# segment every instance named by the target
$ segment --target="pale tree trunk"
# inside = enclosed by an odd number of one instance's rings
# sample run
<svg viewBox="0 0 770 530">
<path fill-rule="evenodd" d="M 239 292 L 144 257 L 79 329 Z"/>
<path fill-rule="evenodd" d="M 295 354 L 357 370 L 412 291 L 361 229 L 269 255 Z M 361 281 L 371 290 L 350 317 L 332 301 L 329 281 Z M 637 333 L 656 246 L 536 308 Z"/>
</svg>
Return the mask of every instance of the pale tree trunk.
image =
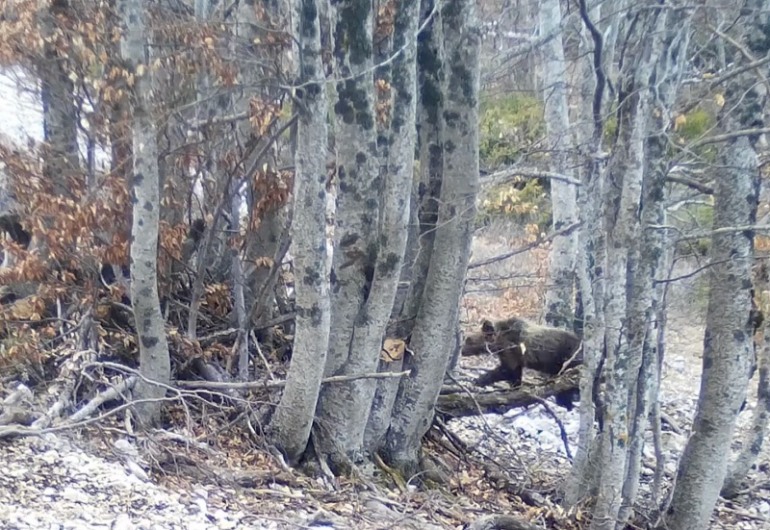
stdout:
<svg viewBox="0 0 770 530">
<path fill-rule="evenodd" d="M 386 300 L 374 300 L 375 272 L 384 257 L 378 236 L 382 199 L 380 195 L 384 176 L 380 176 L 375 122 L 372 35 L 374 13 L 371 5 L 351 0 L 342 0 L 333 4 L 334 54 L 337 75 L 343 79 L 336 84 L 335 121 L 338 188 L 334 240 L 334 252 L 330 282 L 332 313 L 328 352 L 324 372 L 325 376 L 374 372 L 377 366 L 383 333 L 391 305 L 383 313 L 378 306 L 389 298 L 388 286 L 380 285 L 377 294 Z M 324 387 L 319 400 L 317 427 L 317 450 L 330 456 L 335 466 L 345 466 L 348 460 L 358 461 L 375 381 L 363 379 Z M 398 270 L 403 253 L 396 257 L 394 265 Z"/>
<path fill-rule="evenodd" d="M 442 82 L 444 97 L 443 111 L 444 127 L 443 143 L 444 153 L 443 177 L 437 229 L 422 302 L 410 342 L 414 355 L 409 358 L 410 377 L 402 382 L 394 409 L 394 417 L 386 437 L 385 454 L 390 463 L 407 472 L 416 469 L 421 438 L 430 427 L 436 401 L 453 348 L 463 281 L 466 272 L 476 209 L 475 203 L 479 185 L 478 130 L 479 61 L 480 38 L 475 0 L 447 0 L 441 9 L 446 65 Z"/>
<path fill-rule="evenodd" d="M 665 265 L 665 232 L 657 227 L 664 225 L 666 192 L 666 149 L 669 137 L 669 128 L 673 121 L 672 109 L 680 83 L 689 42 L 689 27 L 680 11 L 671 10 L 660 16 L 660 21 L 665 23 L 665 28 L 659 26 L 653 33 L 651 48 L 647 62 L 653 66 L 657 92 L 652 101 L 653 109 L 644 145 L 644 175 L 640 217 L 641 227 L 637 244 L 633 245 L 629 256 L 627 321 L 630 364 L 628 385 L 629 415 L 629 438 L 622 495 L 622 504 L 618 518 L 621 525 L 630 518 L 638 492 L 641 461 L 648 419 L 652 405 L 658 398 L 659 361 L 654 324 L 659 314 L 658 307 L 660 302 L 654 282 Z M 650 97 L 646 86 L 643 97 Z"/>
<path fill-rule="evenodd" d="M 630 64 L 620 94 L 619 138 L 609 172 L 608 192 L 605 204 L 608 228 L 607 259 L 609 264 L 605 303 L 605 334 L 606 354 L 602 374 L 606 376 L 606 385 L 601 412 L 603 423 L 600 435 L 600 462 L 598 494 L 592 520 L 591 529 L 614 529 L 620 504 L 627 444 L 629 440 L 628 419 L 628 401 L 629 383 L 638 373 L 638 360 L 633 358 L 629 342 L 632 337 L 627 336 L 626 295 L 629 254 L 639 237 L 638 209 L 640 204 L 644 164 L 643 146 L 648 106 L 646 95 L 640 85 L 649 78 L 651 65 Z M 642 47 L 641 42 L 637 40 L 637 47 Z M 641 358 L 641 347 L 638 353 Z"/>
<path fill-rule="evenodd" d="M 138 337 L 141 380 L 137 384 L 134 393 L 135 398 L 145 401 L 136 405 L 139 420 L 146 424 L 158 423 L 162 406 L 160 400 L 167 390 L 160 385 L 167 385 L 170 377 L 170 359 L 163 318 L 160 309 L 157 280 L 157 249 L 158 243 L 160 200 L 156 127 L 154 122 L 151 69 L 145 47 L 149 42 L 149 35 L 145 23 L 146 13 L 140 0 L 119 0 L 118 9 L 122 22 L 121 54 L 129 71 L 134 77 L 133 138 L 132 212 L 133 216 L 130 249 L 131 297 Z M 153 381 L 158 384 L 149 383 L 143 379 Z"/>
<path fill-rule="evenodd" d="M 422 31 L 417 47 L 417 77 L 418 93 L 417 126 L 418 132 L 419 178 L 412 181 L 411 208 L 408 239 L 401 279 L 401 289 L 395 302 L 393 316 L 396 322 L 392 335 L 406 340 L 411 334 L 422 299 L 435 237 L 443 168 L 442 130 L 444 125 L 441 118 L 442 96 L 440 83 L 441 69 L 443 63 L 442 30 L 438 14 L 434 16 L 435 0 L 420 0 L 420 18 L 421 24 L 429 17 L 433 17 Z"/>
<path fill-rule="evenodd" d="M 743 438 L 741 451 L 730 465 L 720 495 L 729 498 L 736 496 L 744 480 L 761 452 L 770 416 L 770 319 L 765 317 L 763 335 L 763 344 L 758 353 L 758 374 L 757 403 L 754 412 L 751 426 Z"/>
<path fill-rule="evenodd" d="M 297 147 L 294 186 L 294 212 L 292 230 L 295 258 L 294 262 L 295 270 L 296 325 L 291 363 L 282 397 L 270 427 L 275 444 L 294 462 L 301 456 L 307 444 L 313 421 L 323 373 L 320 367 L 325 363 L 329 338 L 330 316 L 329 279 L 327 274 L 330 257 L 327 252 L 325 211 L 326 203 L 327 103 L 321 50 L 319 14 L 315 0 L 294 0 L 294 13 L 298 23 L 299 59 L 300 79 L 303 85 L 298 94 L 301 103 L 297 135 Z"/>
<path fill-rule="evenodd" d="M 583 362 L 581 366 L 580 389 L 580 413 L 579 442 L 571 472 L 564 486 L 564 503 L 572 507 L 593 489 L 593 472 L 597 468 L 595 443 L 596 437 L 594 392 L 604 345 L 604 315 L 603 306 L 607 265 L 605 226 L 601 208 L 605 185 L 603 167 L 602 140 L 605 126 L 603 106 L 606 78 L 603 67 L 603 40 L 588 12 L 585 2 L 581 0 L 580 13 L 594 43 L 593 60 L 595 81 L 591 105 L 591 120 L 593 131 L 588 142 L 584 144 L 580 143 L 585 165 L 581 172 L 581 187 L 578 192 L 578 205 L 579 219 L 577 272 L 583 311 Z"/>
<path fill-rule="evenodd" d="M 393 50 L 400 53 L 392 63 L 391 82 L 391 97 L 392 107 L 389 137 L 388 157 L 385 166 L 386 191 L 383 202 L 383 215 L 381 225 L 381 234 L 387 237 L 386 244 L 391 250 L 381 249 L 382 257 L 378 259 L 378 267 L 375 271 L 375 281 L 370 299 L 377 302 L 378 319 L 385 321 L 390 315 L 398 287 L 408 235 L 407 228 L 411 213 L 410 192 L 413 180 L 416 133 L 416 32 L 419 20 L 418 2 L 411 0 L 398 0 L 395 6 L 397 10 L 393 29 Z M 398 381 L 384 379 L 377 382 L 376 391 L 371 402 L 371 408 L 364 435 L 365 450 L 372 452 L 377 450 L 389 424 L 391 411 L 398 387 Z M 381 361 L 383 371 L 401 369 L 401 359 L 390 363 Z M 382 296 L 391 304 L 387 307 L 382 306 L 377 292 L 387 290 Z"/>
<path fill-rule="evenodd" d="M 753 231 L 733 228 L 755 225 L 760 177 L 756 148 L 758 135 L 734 137 L 720 147 L 718 165 L 720 173 L 715 180 L 714 229 L 723 229 L 712 236 L 709 301 L 704 341 L 703 370 L 699 399 L 691 435 L 679 464 L 676 484 L 666 518 L 667 525 L 671 530 L 700 529 L 707 527 L 727 471 L 729 450 L 735 421 L 746 393 L 753 343 L 751 273 L 753 254 Z M 728 84 L 719 123 L 724 132 L 763 127 L 762 110 L 766 103 L 765 87 L 757 81 L 755 72 L 749 71 L 735 77 Z M 746 24 L 742 32 L 749 51 L 761 58 L 768 52 L 767 13 L 760 14 L 765 2 L 748 1 Z"/>
<path fill-rule="evenodd" d="M 571 176 L 572 144 L 567 93 L 566 70 L 561 26 L 562 18 L 559 0 L 545 0 L 540 2 L 540 37 L 556 35 L 545 43 L 542 49 L 545 117 L 549 155 L 549 164 L 551 171 Z M 545 321 L 552 326 L 567 328 L 573 325 L 573 314 L 572 303 L 574 295 L 577 231 L 554 239 L 549 256 L 549 287 L 546 293 L 545 308 Z M 577 193 L 574 185 L 554 179 L 550 182 L 553 221 L 553 231 L 559 231 L 575 223 L 577 219 Z"/>
</svg>

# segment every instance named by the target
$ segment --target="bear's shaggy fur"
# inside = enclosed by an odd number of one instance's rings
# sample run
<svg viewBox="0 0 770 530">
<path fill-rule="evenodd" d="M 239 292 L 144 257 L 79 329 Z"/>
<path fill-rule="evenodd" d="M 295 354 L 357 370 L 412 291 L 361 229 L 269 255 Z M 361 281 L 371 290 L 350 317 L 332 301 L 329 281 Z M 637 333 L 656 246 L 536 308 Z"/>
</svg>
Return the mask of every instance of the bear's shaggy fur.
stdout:
<svg viewBox="0 0 770 530">
<path fill-rule="evenodd" d="M 483 387 L 505 379 L 514 385 L 520 385 L 524 367 L 555 376 L 564 369 L 579 365 L 583 361 L 577 353 L 582 340 L 570 331 L 532 323 L 516 317 L 495 323 L 488 320 L 483 321 L 481 333 L 469 336 L 465 341 L 462 351 L 463 355 L 478 355 L 488 351 L 497 354 L 501 365 L 477 378 L 476 384 Z M 559 405 L 571 410 L 578 390 L 571 390 L 557 395 L 556 400 Z"/>
</svg>

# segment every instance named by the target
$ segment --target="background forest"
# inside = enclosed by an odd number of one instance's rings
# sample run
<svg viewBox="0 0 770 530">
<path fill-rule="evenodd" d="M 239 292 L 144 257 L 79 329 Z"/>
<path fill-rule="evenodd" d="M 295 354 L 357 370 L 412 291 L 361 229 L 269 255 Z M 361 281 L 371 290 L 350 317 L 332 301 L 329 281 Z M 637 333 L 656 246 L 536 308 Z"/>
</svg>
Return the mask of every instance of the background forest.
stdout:
<svg viewBox="0 0 770 530">
<path fill-rule="evenodd" d="M 458 528 L 481 529 L 770 528 L 769 452 L 764 441 L 770 407 L 770 296 L 766 118 L 770 68 L 770 5 L 760 0 L 231 0 L 0 0 L 0 492 L 0 528 Z"/>
</svg>

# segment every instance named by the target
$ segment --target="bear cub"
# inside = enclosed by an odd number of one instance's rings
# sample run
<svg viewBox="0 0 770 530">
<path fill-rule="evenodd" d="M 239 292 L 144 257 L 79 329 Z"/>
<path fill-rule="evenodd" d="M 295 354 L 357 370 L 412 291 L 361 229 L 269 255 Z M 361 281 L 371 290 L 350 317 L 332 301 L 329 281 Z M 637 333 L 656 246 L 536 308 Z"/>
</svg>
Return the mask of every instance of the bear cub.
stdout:
<svg viewBox="0 0 770 530">
<path fill-rule="evenodd" d="M 523 368 L 529 368 L 552 376 L 556 375 L 564 368 L 569 368 L 579 365 L 582 361 L 581 355 L 576 355 L 581 344 L 581 339 L 570 331 L 547 326 L 538 325 L 516 317 L 494 323 L 486 319 L 482 324 L 481 333 L 472 335 L 466 338 L 462 351 L 462 355 L 477 355 L 489 352 L 497 354 L 500 362 L 498 367 L 483 374 L 474 382 L 479 386 L 487 386 L 499 381 L 508 381 L 515 386 L 521 385 Z M 556 403 L 568 410 L 572 410 L 574 401 L 579 400 L 579 389 L 571 389 L 556 395 Z"/>
</svg>

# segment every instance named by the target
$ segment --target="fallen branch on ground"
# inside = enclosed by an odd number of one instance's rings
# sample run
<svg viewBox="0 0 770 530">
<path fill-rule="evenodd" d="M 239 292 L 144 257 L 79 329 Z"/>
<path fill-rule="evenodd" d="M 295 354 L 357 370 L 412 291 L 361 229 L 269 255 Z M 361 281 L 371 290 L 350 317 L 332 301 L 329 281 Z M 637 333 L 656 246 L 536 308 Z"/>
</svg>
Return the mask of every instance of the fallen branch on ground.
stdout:
<svg viewBox="0 0 770 530">
<path fill-rule="evenodd" d="M 436 406 L 437 411 L 448 417 L 455 418 L 473 416 L 482 413 L 503 413 L 511 409 L 543 402 L 541 400 L 578 387 L 579 377 L 579 366 L 566 371 L 561 375 L 541 385 L 532 385 L 526 384 L 512 389 L 485 391 L 474 393 L 470 393 L 454 388 L 443 389 L 438 399 Z"/>
<path fill-rule="evenodd" d="M 259 381 L 230 383 L 226 382 L 198 381 L 180 381 L 173 383 L 181 388 L 196 389 L 251 389 L 266 388 L 270 389 L 283 387 L 286 383 L 285 381 L 271 381 L 263 380 Z M 400 372 L 387 372 L 352 375 L 332 376 L 321 380 L 322 384 L 346 382 L 362 379 L 380 379 L 399 378 L 409 374 L 409 370 Z"/>
</svg>

